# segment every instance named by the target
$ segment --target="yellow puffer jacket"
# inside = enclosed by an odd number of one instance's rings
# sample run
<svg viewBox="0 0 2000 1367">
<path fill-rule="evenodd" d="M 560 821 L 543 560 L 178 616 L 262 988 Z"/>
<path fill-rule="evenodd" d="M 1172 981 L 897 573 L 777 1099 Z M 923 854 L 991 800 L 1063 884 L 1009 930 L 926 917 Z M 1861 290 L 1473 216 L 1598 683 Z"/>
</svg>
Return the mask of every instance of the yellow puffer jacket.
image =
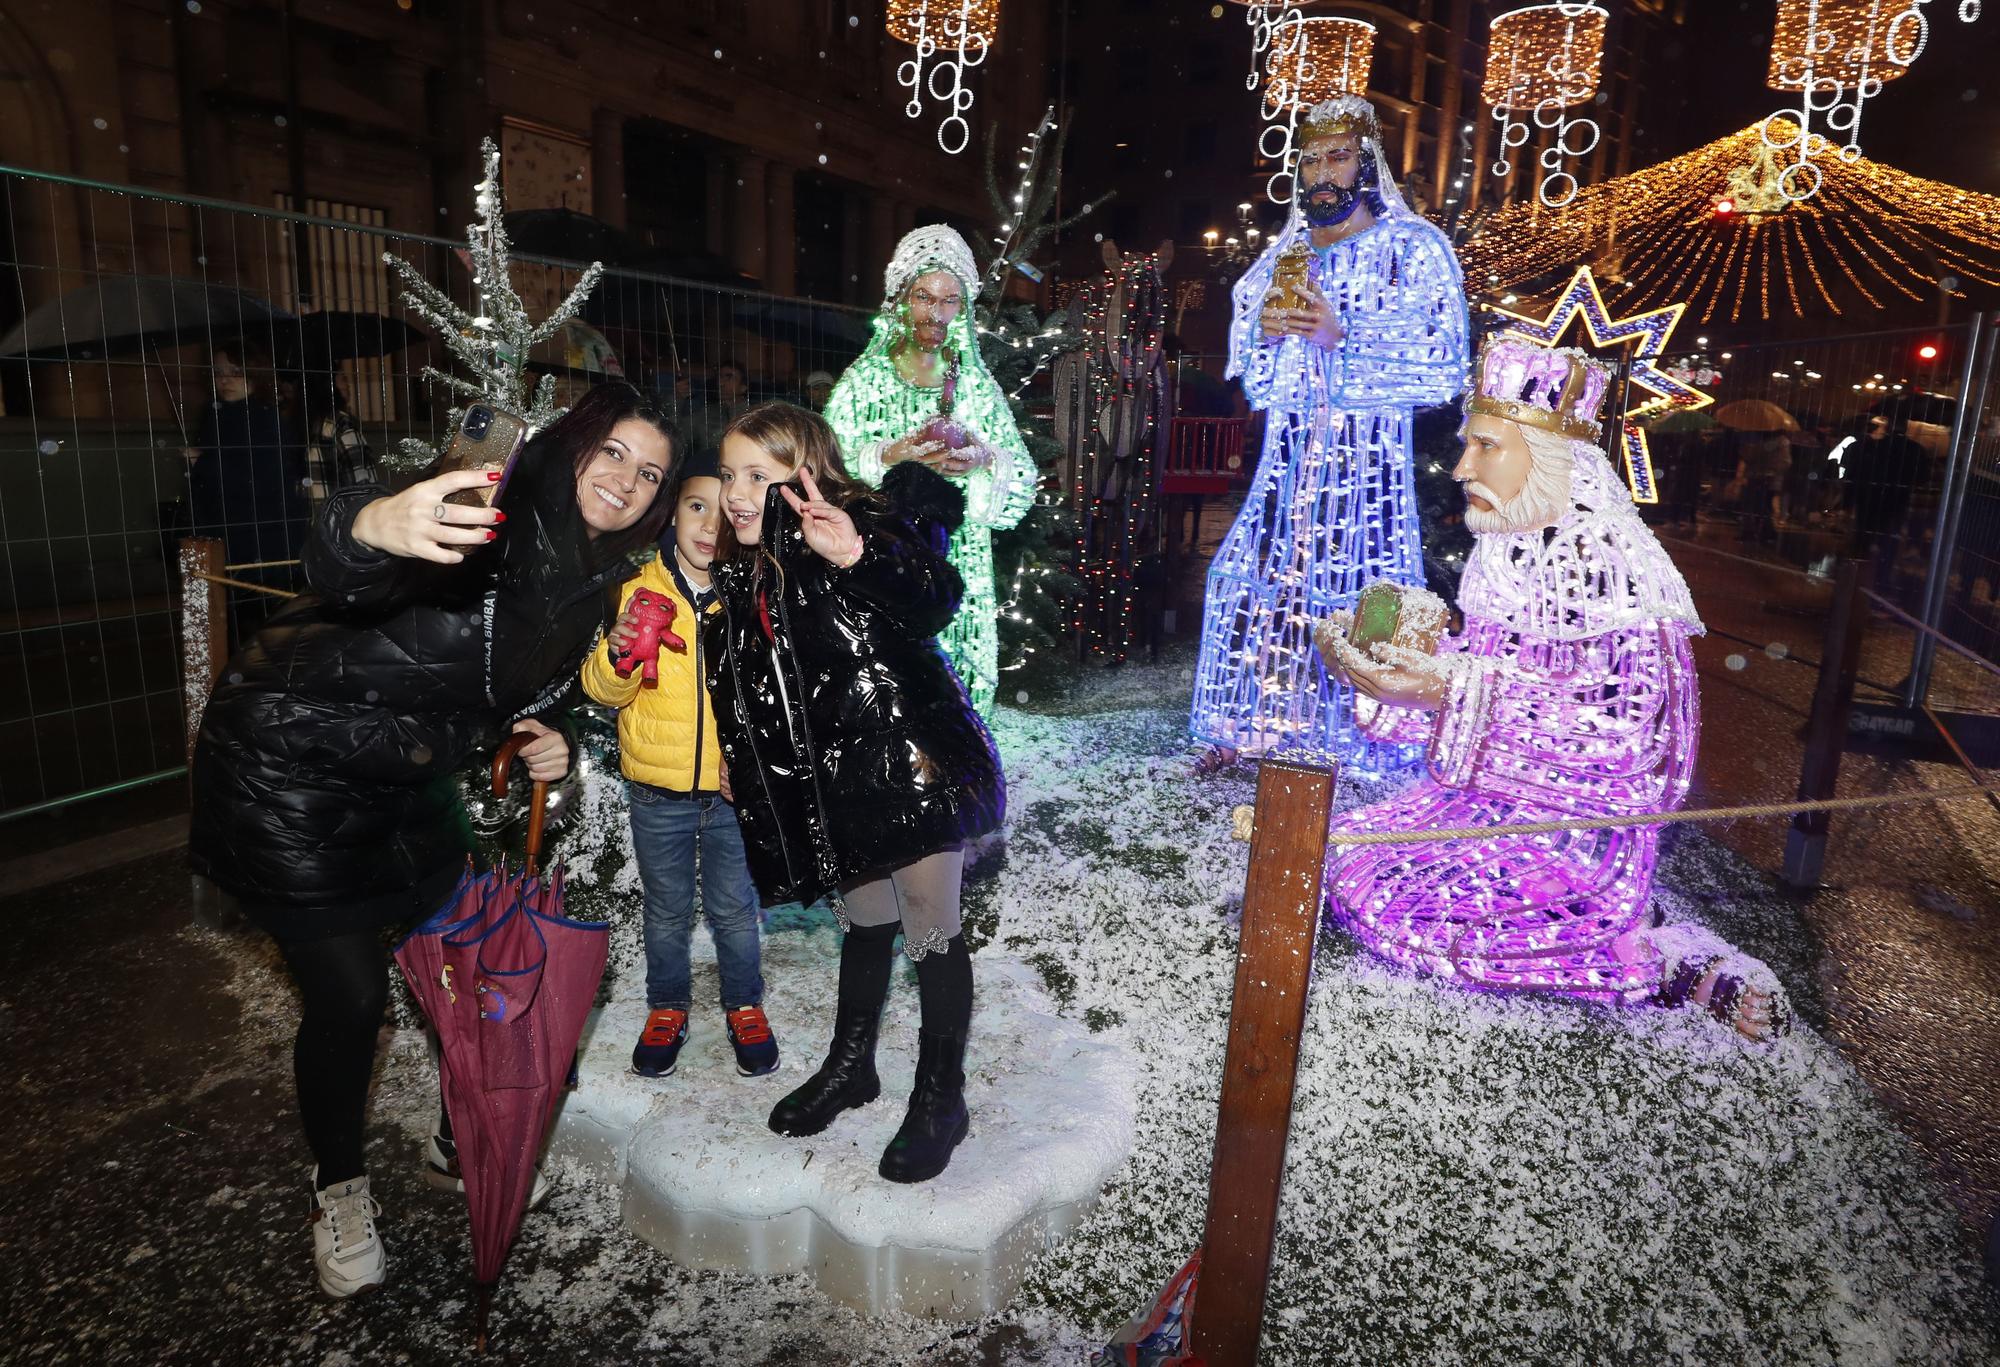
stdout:
<svg viewBox="0 0 2000 1367">
<path fill-rule="evenodd" d="M 618 728 L 622 771 L 627 778 L 670 791 L 714 793 L 718 789 L 721 757 L 712 709 L 705 689 L 699 630 L 690 590 L 662 557 L 654 559 L 621 588 L 620 611 L 641 588 L 670 597 L 677 610 L 670 630 L 687 644 L 682 650 L 663 645 L 658 658 L 658 687 L 643 687 L 641 671 L 621 679 L 612 667 L 609 642 L 602 642 L 587 656 L 581 671 L 582 688 L 597 702 L 619 709 Z M 720 612 L 720 602 L 706 594 L 709 612 Z"/>
</svg>

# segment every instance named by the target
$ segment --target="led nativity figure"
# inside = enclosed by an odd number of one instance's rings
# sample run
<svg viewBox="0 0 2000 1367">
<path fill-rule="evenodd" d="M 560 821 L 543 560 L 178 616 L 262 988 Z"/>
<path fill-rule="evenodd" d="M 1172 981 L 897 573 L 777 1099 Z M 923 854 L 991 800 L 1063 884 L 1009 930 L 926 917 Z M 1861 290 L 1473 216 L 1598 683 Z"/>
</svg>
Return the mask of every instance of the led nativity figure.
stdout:
<svg viewBox="0 0 2000 1367">
<path fill-rule="evenodd" d="M 1157 532 L 1156 458 L 1164 448 L 1174 407 L 1173 379 L 1164 357 L 1165 288 L 1162 277 L 1173 261 L 1173 243 L 1164 240 L 1154 254 L 1121 253 L 1114 241 L 1101 244 L 1106 273 L 1071 312 L 1082 315 L 1085 346 L 1058 359 L 1054 371 L 1056 440 L 1064 447 L 1072 474 L 1067 506 L 1077 529 L 1076 575 L 1082 584 L 1076 619 L 1079 656 L 1107 666 L 1123 663 L 1134 643 L 1138 592 L 1136 565 Z"/>
<path fill-rule="evenodd" d="M 1014 423 L 1007 398 L 981 359 L 974 328 L 974 308 L 980 275 L 971 251 L 961 236 L 946 226 L 926 226 L 904 236 L 885 272 L 885 300 L 874 321 L 871 342 L 835 386 L 823 415 L 834 430 L 851 474 L 877 486 L 889 467 L 909 459 L 927 464 L 960 485 L 965 495 L 965 519 L 950 541 L 949 556 L 966 586 L 959 611 L 939 640 L 979 714 L 990 717 L 998 684 L 998 641 L 991 533 L 1013 528 L 1035 502 L 1038 472 Z"/>
<path fill-rule="evenodd" d="M 1444 604 L 1423 590 L 1371 585 L 1356 610 L 1320 623 L 1314 636 L 1329 668 L 1357 688 L 1356 720 L 1373 737 L 1425 746 L 1429 775 L 1400 796 L 1344 814 L 1335 830 L 1407 832 L 1661 813 L 1679 806 L 1689 789 L 1699 736 L 1698 679 L 1689 641 L 1704 631 L 1683 578 L 1644 522 L 1599 445 L 1599 413 L 1610 372 L 1578 351 L 1498 338 L 1481 352 L 1455 477 L 1464 487 L 1474 544 L 1458 592 L 1463 631 L 1443 636 Z M 1761 1038 L 1785 1020 L 1781 991 L 1769 970 L 1696 925 L 1658 926 L 1650 896 L 1660 828 L 1637 826 L 1410 844 L 1336 847 L 1328 866 L 1329 914 L 1371 949 L 1396 962 L 1484 989 L 1556 993 L 1614 1003 L 1697 1003 L 1744 1034 Z"/>
<path fill-rule="evenodd" d="M 1416 751 L 1373 742 L 1353 725 L 1350 690 L 1328 675 L 1312 650 L 1312 622 L 1353 605 L 1363 585 L 1374 580 L 1421 585 L 1423 576 L 1411 440 L 1413 407 L 1448 402 L 1463 389 L 1467 355 L 1467 317 L 1460 269 L 1444 234 L 1405 205 L 1388 170 L 1374 110 L 1361 97 L 1345 96 L 1313 106 L 1301 122 L 1293 208 L 1287 225 L 1235 287 L 1229 367 L 1252 404 L 1267 413 L 1261 459 L 1241 512 L 1211 564 L 1191 719 L 1192 735 L 1212 747 L 1197 766 L 1204 772 L 1235 760 L 1238 753 L 1280 753 L 1372 775 L 1416 761 Z"/>
</svg>

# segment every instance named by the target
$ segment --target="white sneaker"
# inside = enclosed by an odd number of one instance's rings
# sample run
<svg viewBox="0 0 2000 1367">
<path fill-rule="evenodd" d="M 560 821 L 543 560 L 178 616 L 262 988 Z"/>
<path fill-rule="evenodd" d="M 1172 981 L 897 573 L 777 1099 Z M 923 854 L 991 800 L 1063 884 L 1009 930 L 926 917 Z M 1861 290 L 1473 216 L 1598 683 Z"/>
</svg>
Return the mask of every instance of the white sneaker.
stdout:
<svg viewBox="0 0 2000 1367">
<path fill-rule="evenodd" d="M 380 1286 L 386 1279 L 386 1250 L 374 1224 L 382 1209 L 370 1194 L 369 1179 L 365 1176 L 324 1188 L 318 1188 L 316 1165 L 313 1171 L 314 1206 L 310 1219 L 313 1233 L 315 1262 L 321 1289 L 328 1295 L 344 1299 Z"/>
<path fill-rule="evenodd" d="M 433 1133 L 428 1139 L 425 1150 L 424 1179 L 435 1189 L 461 1195 L 464 1190 L 455 1144 Z M 552 1189 L 538 1166 L 526 1208 L 531 1210 L 540 1206 L 546 1199 Z"/>
</svg>

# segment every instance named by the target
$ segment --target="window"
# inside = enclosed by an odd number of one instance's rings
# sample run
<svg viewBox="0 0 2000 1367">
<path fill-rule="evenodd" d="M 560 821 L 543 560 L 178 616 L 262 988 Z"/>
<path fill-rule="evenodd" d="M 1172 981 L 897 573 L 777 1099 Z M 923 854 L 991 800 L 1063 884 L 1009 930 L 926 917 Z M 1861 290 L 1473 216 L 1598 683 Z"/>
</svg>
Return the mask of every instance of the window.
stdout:
<svg viewBox="0 0 2000 1367">
<path fill-rule="evenodd" d="M 297 235 L 283 222 L 273 223 L 279 285 L 272 291 L 274 302 L 291 312 L 322 311 L 373 313 L 399 319 L 404 316 L 382 259 L 386 244 L 383 235 L 365 229 L 385 227 L 386 213 L 378 208 L 307 198 L 305 212 L 314 217 L 356 225 L 352 230 L 317 224 L 307 225 L 304 232 L 309 271 L 302 276 L 296 269 L 293 257 Z M 339 362 L 335 370 L 355 416 L 364 422 L 395 420 L 397 413 L 388 357 L 364 357 Z M 289 211 L 294 207 L 290 194 L 281 192 L 275 197 L 278 209 Z"/>
<path fill-rule="evenodd" d="M 1193 165 L 1207 163 L 1215 158 L 1217 142 L 1217 125 L 1211 121 L 1187 125 L 1184 130 L 1183 149 L 1183 163 Z"/>
</svg>

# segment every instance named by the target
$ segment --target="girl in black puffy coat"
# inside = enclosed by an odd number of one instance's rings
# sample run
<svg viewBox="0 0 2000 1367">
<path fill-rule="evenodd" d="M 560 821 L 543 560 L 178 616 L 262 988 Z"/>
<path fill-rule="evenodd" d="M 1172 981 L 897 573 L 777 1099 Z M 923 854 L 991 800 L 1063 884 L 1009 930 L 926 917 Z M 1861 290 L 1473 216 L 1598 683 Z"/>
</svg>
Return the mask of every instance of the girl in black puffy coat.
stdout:
<svg viewBox="0 0 2000 1367">
<path fill-rule="evenodd" d="M 320 1286 L 341 1297 L 379 1285 L 385 1270 L 363 1158 L 363 1115 L 390 973 L 384 935 L 432 915 L 453 892 L 472 844 L 451 776 L 475 752 L 518 730 L 537 736 L 522 753 L 533 778 L 553 782 L 569 769 L 569 742 L 554 724 L 604 617 L 606 589 L 629 573 L 627 552 L 652 544 L 669 509 L 657 495 L 672 460 L 668 421 L 633 387 L 601 385 L 526 448 L 496 509 L 445 503 L 447 495 L 489 483 L 485 471 L 444 473 L 395 495 L 370 484 L 338 491 L 323 503 L 303 560 L 310 591 L 281 610 L 230 659 L 207 702 L 194 754 L 190 855 L 194 868 L 237 896 L 249 918 L 276 939 L 302 998 L 294 1058 L 301 1119 L 316 1162 L 313 1226 Z M 457 1184 L 448 1140 L 434 1139 L 428 1156 L 435 1185 Z"/>
<path fill-rule="evenodd" d="M 843 1111 L 876 1099 L 875 1043 L 899 926 L 918 975 L 922 1016 L 916 1079 L 903 1124 L 881 1159 L 880 1173 L 891 1181 L 922 1182 L 943 1171 L 968 1128 L 962 1072 L 972 1001 L 972 970 L 960 927 L 959 897 L 966 842 L 1000 825 L 1005 791 L 993 744 L 934 639 L 956 612 L 964 587 L 945 553 L 964 506 L 957 487 L 918 461 L 894 466 L 876 495 L 846 475 L 832 431 L 817 414 L 774 402 L 743 413 L 724 430 L 720 452 L 725 523 L 711 572 L 725 611 L 706 620 L 710 694 L 755 881 L 765 905 L 830 897 L 844 932 L 832 1046 L 819 1070 L 772 1111 L 770 1128 L 792 1137 L 820 1133 Z"/>
</svg>

